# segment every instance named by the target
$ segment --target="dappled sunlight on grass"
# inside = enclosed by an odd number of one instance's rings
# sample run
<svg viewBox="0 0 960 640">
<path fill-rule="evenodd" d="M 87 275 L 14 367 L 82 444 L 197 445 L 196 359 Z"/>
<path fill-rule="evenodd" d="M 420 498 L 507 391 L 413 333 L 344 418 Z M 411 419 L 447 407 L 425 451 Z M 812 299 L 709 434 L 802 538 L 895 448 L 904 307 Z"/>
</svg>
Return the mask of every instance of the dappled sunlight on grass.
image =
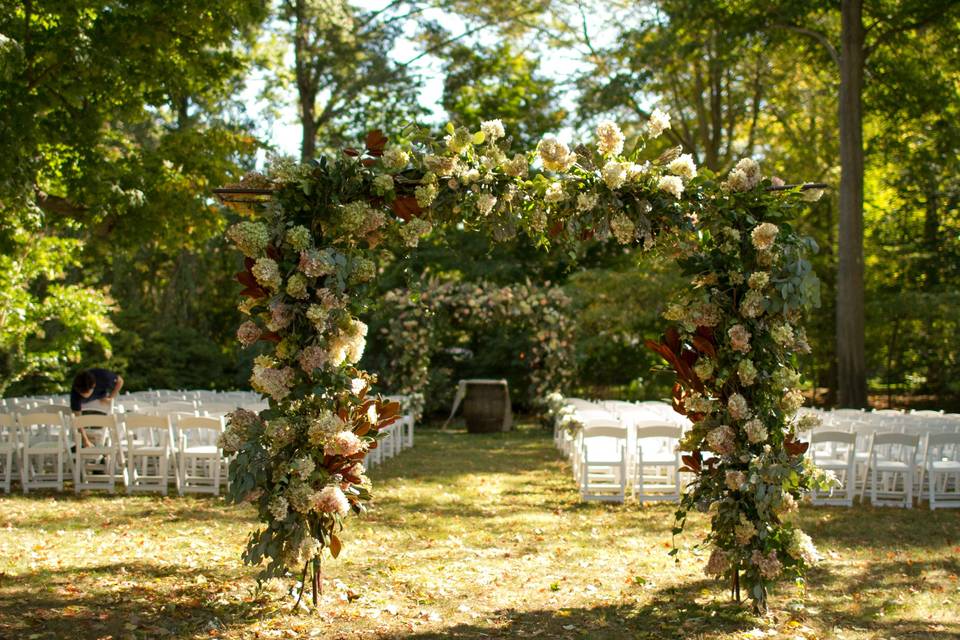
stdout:
<svg viewBox="0 0 960 640">
<path fill-rule="evenodd" d="M 703 560 L 692 547 L 709 523 L 692 515 L 678 565 L 668 556 L 673 506 L 580 504 L 569 470 L 543 432 L 528 427 L 510 434 L 472 435 L 459 431 L 420 430 L 416 446 L 372 472 L 377 496 L 367 516 L 349 522 L 340 559 L 326 562 L 325 590 L 319 611 L 291 613 L 292 600 L 280 589 L 255 590 L 256 569 L 239 565 L 239 555 L 255 522 L 251 508 L 229 506 L 218 498 L 39 494 L 0 496 L 0 637 L 73 638 L 315 637 L 326 638 L 728 638 L 751 637 L 831 637 L 855 639 L 881 637 L 942 638 L 960 635 L 960 518 L 957 513 L 859 507 L 852 509 L 804 508 L 801 519 L 827 558 L 811 575 L 807 593 L 786 582 L 773 593 L 771 616 L 759 620 L 729 601 L 724 587 L 702 577 Z"/>
</svg>

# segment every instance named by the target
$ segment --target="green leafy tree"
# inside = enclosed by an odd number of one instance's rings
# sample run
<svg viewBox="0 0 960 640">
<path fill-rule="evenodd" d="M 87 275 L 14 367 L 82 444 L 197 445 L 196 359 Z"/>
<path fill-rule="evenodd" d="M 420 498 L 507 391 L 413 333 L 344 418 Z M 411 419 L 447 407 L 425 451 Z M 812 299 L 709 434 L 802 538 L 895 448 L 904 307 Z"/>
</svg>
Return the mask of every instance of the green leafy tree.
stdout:
<svg viewBox="0 0 960 640">
<path fill-rule="evenodd" d="M 195 1 L 183 2 L 174 10 L 165 2 L 66 3 L 29 1 L 4 3 L 0 15 L 0 193 L 0 243 L 14 276 L 6 278 L 0 286 L 18 289 L 1 293 L 43 321 L 39 331 L 5 321 L 1 343 L 11 346 L 10 367 L 35 373 L 52 370 L 55 354 L 59 360 L 58 376 L 63 376 L 64 359 L 75 360 L 86 342 L 105 349 L 106 286 L 118 284 L 127 274 L 115 271 L 115 260 L 144 246 L 177 252 L 201 245 L 225 223 L 204 192 L 237 174 L 256 146 L 230 98 L 240 85 L 247 61 L 244 49 L 266 15 L 260 2 L 237 0 L 217 5 Z M 56 337 L 54 353 L 36 341 Z M 122 306 L 131 301 L 114 296 Z"/>
<path fill-rule="evenodd" d="M 473 129 L 479 129 L 481 122 L 493 118 L 500 118 L 512 137 L 512 148 L 517 152 L 534 147 L 544 134 L 557 131 L 564 125 L 568 115 L 560 103 L 560 94 L 556 80 L 544 76 L 539 70 L 540 61 L 505 41 L 492 47 L 453 45 L 445 56 L 443 106 L 452 122 Z"/>
</svg>

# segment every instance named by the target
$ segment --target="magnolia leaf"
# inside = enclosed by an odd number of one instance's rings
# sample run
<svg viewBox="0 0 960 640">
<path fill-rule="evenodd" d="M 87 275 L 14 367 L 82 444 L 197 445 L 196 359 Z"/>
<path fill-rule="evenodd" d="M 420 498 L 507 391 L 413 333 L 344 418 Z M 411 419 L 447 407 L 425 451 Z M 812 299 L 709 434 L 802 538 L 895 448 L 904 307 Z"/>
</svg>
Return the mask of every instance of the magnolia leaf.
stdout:
<svg viewBox="0 0 960 640">
<path fill-rule="evenodd" d="M 382 156 L 384 150 L 388 141 L 387 137 L 380 129 L 374 129 L 367 134 L 365 141 L 366 149 L 371 156 Z"/>
<path fill-rule="evenodd" d="M 370 431 L 371 427 L 370 423 L 364 422 L 353 430 L 354 434 L 360 437 L 364 436 Z"/>
<path fill-rule="evenodd" d="M 391 208 L 398 217 L 407 222 L 414 217 L 418 217 L 422 211 L 415 197 L 411 196 L 396 197 L 391 203 Z"/>
<path fill-rule="evenodd" d="M 681 155 L 683 150 L 682 146 L 678 146 L 665 150 L 657 159 L 655 164 L 666 164 L 673 161 Z"/>
</svg>

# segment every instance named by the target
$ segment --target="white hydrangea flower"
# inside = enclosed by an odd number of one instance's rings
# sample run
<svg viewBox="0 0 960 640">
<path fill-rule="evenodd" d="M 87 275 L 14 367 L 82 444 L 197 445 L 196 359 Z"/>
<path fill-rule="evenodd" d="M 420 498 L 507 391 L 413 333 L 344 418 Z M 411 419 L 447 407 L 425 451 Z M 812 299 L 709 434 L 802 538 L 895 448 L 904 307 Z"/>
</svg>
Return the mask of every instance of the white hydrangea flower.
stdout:
<svg viewBox="0 0 960 640">
<path fill-rule="evenodd" d="M 559 202 L 565 200 L 567 196 L 563 188 L 563 184 L 559 181 L 554 181 L 547 188 L 544 197 L 545 202 L 550 203 Z"/>
<path fill-rule="evenodd" d="M 604 182 L 610 189 L 615 190 L 620 188 L 626 182 L 628 175 L 628 163 L 619 162 L 614 160 L 610 160 L 604 166 L 601 171 L 601 176 Z"/>
<path fill-rule="evenodd" d="M 658 188 L 663 191 L 672 195 L 679 200 L 684 190 L 683 180 L 679 177 L 670 175 L 666 175 L 661 177 L 658 181 Z"/>
<path fill-rule="evenodd" d="M 671 174 L 678 176 L 686 182 L 697 176 L 697 169 L 691 154 L 683 154 L 668 164 L 667 169 Z"/>
<path fill-rule="evenodd" d="M 549 171 L 561 172 L 569 170 L 576 162 L 577 158 L 576 153 L 570 151 L 567 145 L 553 137 L 548 136 L 542 139 L 538 145 L 537 152 L 543 163 L 544 168 Z"/>
<path fill-rule="evenodd" d="M 619 126 L 615 123 L 611 121 L 603 121 L 596 127 L 597 147 L 600 154 L 605 157 L 616 156 L 622 152 L 625 138 Z"/>
<path fill-rule="evenodd" d="M 663 131 L 671 128 L 670 115 L 659 108 L 656 108 L 651 115 L 647 123 L 647 130 L 648 136 L 652 139 L 659 137 Z"/>
<path fill-rule="evenodd" d="M 497 202 L 497 198 L 487 191 L 479 195 L 477 199 L 477 207 L 480 214 L 485 216 L 490 214 Z"/>
<path fill-rule="evenodd" d="M 589 211 L 596 207 L 599 197 L 597 193 L 580 193 L 577 197 L 576 204 L 577 210 L 583 212 Z"/>
<path fill-rule="evenodd" d="M 381 159 L 384 166 L 387 170 L 397 171 L 406 167 L 410 158 L 408 153 L 402 148 L 394 146 L 389 146 L 384 151 Z"/>
<path fill-rule="evenodd" d="M 762 174 L 758 163 L 750 158 L 744 158 L 738 162 L 734 169 L 729 174 L 727 180 L 724 184 L 724 187 L 733 191 L 747 191 L 757 186 L 762 181 Z"/>
<path fill-rule="evenodd" d="M 484 134 L 487 142 L 493 142 L 505 136 L 505 132 L 503 124 L 500 119 L 494 119 L 492 120 L 481 122 L 481 130 Z"/>
</svg>

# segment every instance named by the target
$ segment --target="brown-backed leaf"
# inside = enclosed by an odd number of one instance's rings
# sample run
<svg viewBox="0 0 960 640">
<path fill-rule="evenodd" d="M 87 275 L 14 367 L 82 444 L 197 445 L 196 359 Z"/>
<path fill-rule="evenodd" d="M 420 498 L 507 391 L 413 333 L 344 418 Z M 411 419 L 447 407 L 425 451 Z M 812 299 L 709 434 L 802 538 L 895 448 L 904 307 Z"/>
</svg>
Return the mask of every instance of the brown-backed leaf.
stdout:
<svg viewBox="0 0 960 640">
<path fill-rule="evenodd" d="M 699 335 L 694 335 L 691 339 L 693 344 L 699 352 L 712 358 L 716 358 L 716 350 L 714 345 L 707 339 Z"/>
<path fill-rule="evenodd" d="M 278 343 L 281 341 L 281 337 L 275 332 L 266 332 L 261 334 L 259 339 L 265 341 L 274 343 Z"/>
<path fill-rule="evenodd" d="M 675 327 L 671 326 L 665 332 L 663 342 L 675 353 L 679 353 L 681 349 L 681 342 L 679 332 Z"/>
<path fill-rule="evenodd" d="M 367 133 L 365 140 L 365 145 L 369 155 L 378 157 L 382 155 L 388 141 L 388 139 L 380 129 L 374 129 Z"/>
<path fill-rule="evenodd" d="M 333 558 L 337 558 L 340 553 L 342 548 L 342 544 L 339 538 L 335 534 L 331 533 L 330 536 L 330 551 Z"/>
<path fill-rule="evenodd" d="M 378 415 L 381 420 L 399 415 L 401 408 L 399 402 L 393 401 L 379 401 L 378 410 Z"/>
<path fill-rule="evenodd" d="M 370 430 L 372 426 L 369 422 L 364 422 L 352 431 L 359 437 L 366 435 Z"/>
<path fill-rule="evenodd" d="M 356 157 L 361 155 L 360 151 L 354 148 L 349 147 L 342 150 L 345 155 L 352 157 Z"/>
<path fill-rule="evenodd" d="M 564 226 L 562 222 L 558 221 L 551 226 L 549 230 L 549 234 L 551 237 L 555 237 L 561 234 L 563 230 Z"/>
<path fill-rule="evenodd" d="M 405 221 L 409 220 L 420 215 L 423 212 L 414 196 L 402 196 L 394 199 L 391 204 L 391 208 L 397 216 Z"/>
<path fill-rule="evenodd" d="M 809 443 L 794 440 L 784 441 L 784 447 L 787 452 L 792 455 L 802 455 L 809 449 Z"/>
<path fill-rule="evenodd" d="M 693 470 L 698 473 L 701 469 L 702 466 L 700 456 L 692 454 L 690 455 L 683 455 L 681 458 L 684 464 L 689 468 Z"/>
</svg>

